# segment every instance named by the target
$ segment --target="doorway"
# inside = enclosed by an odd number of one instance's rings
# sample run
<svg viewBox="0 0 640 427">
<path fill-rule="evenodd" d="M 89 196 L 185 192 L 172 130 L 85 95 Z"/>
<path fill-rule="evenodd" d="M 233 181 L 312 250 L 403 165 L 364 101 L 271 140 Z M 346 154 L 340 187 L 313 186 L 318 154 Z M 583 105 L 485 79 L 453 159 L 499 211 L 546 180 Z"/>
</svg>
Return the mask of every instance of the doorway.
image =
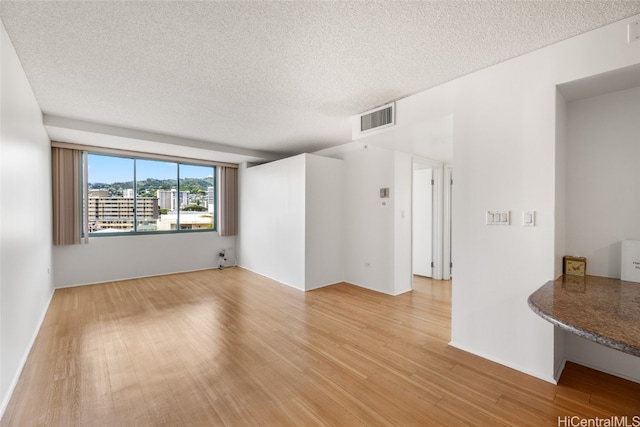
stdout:
<svg viewBox="0 0 640 427">
<path fill-rule="evenodd" d="M 434 183 L 433 176 L 433 169 L 428 166 L 415 163 L 413 173 L 413 192 L 412 215 L 413 220 L 412 241 L 413 276 L 433 277 L 433 270 L 434 265 L 433 256 L 433 187 Z"/>
<path fill-rule="evenodd" d="M 412 180 L 412 273 L 414 278 L 425 277 L 440 280 L 447 280 L 451 278 L 452 265 L 451 254 L 451 201 L 453 177 L 453 166 L 415 157 L 413 161 Z"/>
</svg>

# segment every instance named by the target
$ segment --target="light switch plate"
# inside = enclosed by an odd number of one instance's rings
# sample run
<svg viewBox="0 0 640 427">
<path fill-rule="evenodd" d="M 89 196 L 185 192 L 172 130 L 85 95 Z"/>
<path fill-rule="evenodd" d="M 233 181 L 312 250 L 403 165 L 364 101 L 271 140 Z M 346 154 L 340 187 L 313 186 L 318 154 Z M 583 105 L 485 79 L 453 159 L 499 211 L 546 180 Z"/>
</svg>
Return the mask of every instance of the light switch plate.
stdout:
<svg viewBox="0 0 640 427">
<path fill-rule="evenodd" d="M 486 225 L 510 225 L 510 211 L 498 210 L 486 210 Z"/>
<path fill-rule="evenodd" d="M 523 226 L 530 227 L 531 227 L 535 226 L 535 211 L 523 211 Z"/>
</svg>

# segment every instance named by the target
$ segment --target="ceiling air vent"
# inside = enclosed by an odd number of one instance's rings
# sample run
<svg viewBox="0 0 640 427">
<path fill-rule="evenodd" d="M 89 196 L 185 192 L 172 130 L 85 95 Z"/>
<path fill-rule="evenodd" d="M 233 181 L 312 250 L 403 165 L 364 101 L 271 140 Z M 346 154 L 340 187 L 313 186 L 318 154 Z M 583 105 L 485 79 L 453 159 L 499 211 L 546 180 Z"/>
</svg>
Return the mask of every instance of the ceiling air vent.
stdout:
<svg viewBox="0 0 640 427">
<path fill-rule="evenodd" d="M 360 118 L 360 132 L 363 133 L 377 130 L 394 125 L 394 103 L 391 103 L 361 115 Z"/>
</svg>

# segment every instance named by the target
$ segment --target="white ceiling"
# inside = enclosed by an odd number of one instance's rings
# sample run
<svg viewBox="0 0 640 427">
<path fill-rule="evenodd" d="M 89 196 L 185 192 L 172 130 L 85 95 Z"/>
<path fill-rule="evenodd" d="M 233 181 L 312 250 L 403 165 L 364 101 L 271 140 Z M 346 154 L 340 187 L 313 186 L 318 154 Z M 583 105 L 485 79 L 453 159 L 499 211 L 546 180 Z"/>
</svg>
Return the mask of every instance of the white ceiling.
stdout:
<svg viewBox="0 0 640 427">
<path fill-rule="evenodd" d="M 227 152 L 247 150 L 276 153 L 308 152 L 351 142 L 351 116 L 435 86 L 477 70 L 635 14 L 640 13 L 640 1 L 430 1 L 408 2 L 339 1 L 250 2 L 228 1 L 206 2 L 126 2 L 0 1 L 0 16 L 12 41 L 43 112 L 49 117 L 68 119 L 75 123 L 106 125 L 117 128 L 185 138 L 200 149 L 210 142 L 212 151 L 228 145 Z"/>
</svg>

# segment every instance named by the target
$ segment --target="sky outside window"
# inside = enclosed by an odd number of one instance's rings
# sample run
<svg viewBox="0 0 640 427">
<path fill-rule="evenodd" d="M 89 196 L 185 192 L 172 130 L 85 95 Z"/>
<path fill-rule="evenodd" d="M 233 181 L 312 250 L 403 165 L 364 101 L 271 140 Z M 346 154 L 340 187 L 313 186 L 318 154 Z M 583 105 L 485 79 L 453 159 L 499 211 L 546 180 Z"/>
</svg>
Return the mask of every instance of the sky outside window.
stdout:
<svg viewBox="0 0 640 427">
<path fill-rule="evenodd" d="M 89 154 L 88 158 L 89 162 L 89 183 L 106 183 L 121 182 L 123 176 L 128 177 L 127 180 L 133 180 L 133 159 L 129 158 L 94 154 Z M 149 161 L 145 160 L 145 165 L 143 165 L 143 172 L 145 175 L 159 179 L 176 179 L 176 163 L 157 161 Z M 141 160 L 138 160 L 138 180 L 140 180 L 140 164 Z M 173 165 L 172 169 L 166 165 Z"/>
<path fill-rule="evenodd" d="M 110 184 L 116 182 L 133 182 L 133 168 L 134 160 L 130 158 L 93 154 L 88 154 L 88 183 L 93 184 L 97 183 Z"/>
</svg>

